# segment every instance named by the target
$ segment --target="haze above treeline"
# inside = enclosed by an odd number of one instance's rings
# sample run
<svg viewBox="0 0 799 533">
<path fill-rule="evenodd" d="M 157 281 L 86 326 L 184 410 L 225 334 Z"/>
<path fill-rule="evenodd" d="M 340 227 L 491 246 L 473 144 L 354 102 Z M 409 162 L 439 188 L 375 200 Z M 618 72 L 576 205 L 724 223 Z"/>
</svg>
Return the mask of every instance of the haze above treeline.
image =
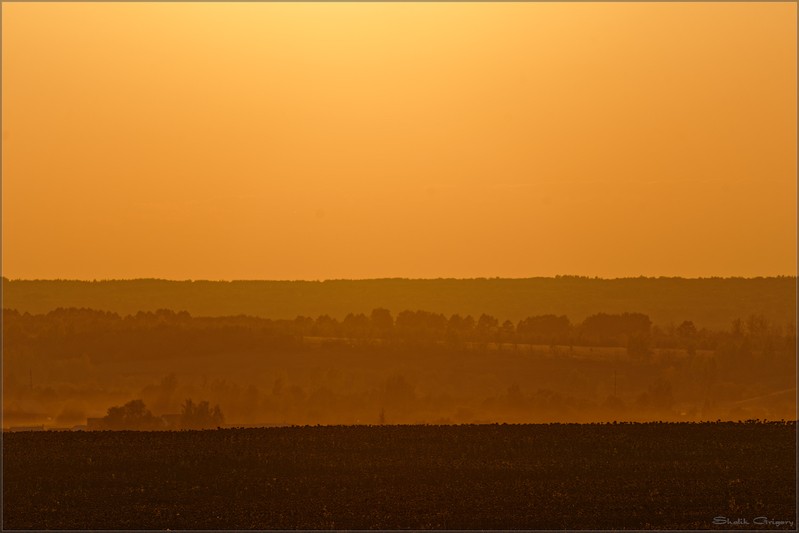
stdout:
<svg viewBox="0 0 799 533">
<path fill-rule="evenodd" d="M 87 281 L 75 280 L 3 280 L 3 307 L 31 313 L 45 313 L 58 308 L 88 308 L 126 314 L 163 309 L 184 310 L 195 316 L 220 316 L 243 315 L 277 319 L 325 315 L 340 319 L 351 313 L 368 313 L 379 306 L 395 312 L 418 309 L 445 314 L 491 314 L 502 320 L 518 321 L 530 316 L 547 314 L 566 315 L 577 322 L 596 312 L 619 313 L 633 311 L 647 314 L 656 325 L 692 320 L 698 327 L 727 328 L 737 318 L 758 314 L 777 324 L 795 323 L 796 277 L 720 278 L 628 278 L 606 279 L 571 276 L 559 276 L 553 278 L 389 279 L 305 281 L 179 281 L 150 279 Z"/>
</svg>

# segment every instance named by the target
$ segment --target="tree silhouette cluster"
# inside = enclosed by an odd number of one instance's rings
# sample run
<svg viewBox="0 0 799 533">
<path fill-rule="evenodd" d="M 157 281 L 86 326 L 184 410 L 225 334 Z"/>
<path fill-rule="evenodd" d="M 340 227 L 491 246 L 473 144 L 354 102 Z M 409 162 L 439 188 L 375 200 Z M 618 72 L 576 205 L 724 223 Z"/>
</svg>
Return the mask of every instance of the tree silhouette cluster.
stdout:
<svg viewBox="0 0 799 533">
<path fill-rule="evenodd" d="M 115 406 L 108 409 L 108 413 L 101 421 L 101 428 L 109 430 L 155 430 L 164 429 L 165 425 L 163 420 L 159 417 L 154 416 L 151 411 L 147 408 L 142 400 L 133 400 L 121 406 Z"/>
<path fill-rule="evenodd" d="M 191 399 L 187 399 L 182 406 L 180 420 L 180 427 L 183 429 L 212 429 L 221 426 L 224 422 L 224 417 L 218 404 L 212 408 L 208 401 L 201 401 L 195 404 Z"/>
<path fill-rule="evenodd" d="M 187 399 L 182 406 L 178 424 L 174 426 L 172 422 L 163 416 L 155 416 L 145 405 L 144 400 L 137 399 L 128 402 L 121 406 L 115 406 L 108 409 L 107 415 L 100 420 L 99 429 L 108 430 L 142 430 L 146 431 L 172 429 L 212 429 L 221 426 L 225 421 L 219 405 L 211 407 L 209 401 L 201 401 L 195 404 L 192 399 Z"/>
</svg>

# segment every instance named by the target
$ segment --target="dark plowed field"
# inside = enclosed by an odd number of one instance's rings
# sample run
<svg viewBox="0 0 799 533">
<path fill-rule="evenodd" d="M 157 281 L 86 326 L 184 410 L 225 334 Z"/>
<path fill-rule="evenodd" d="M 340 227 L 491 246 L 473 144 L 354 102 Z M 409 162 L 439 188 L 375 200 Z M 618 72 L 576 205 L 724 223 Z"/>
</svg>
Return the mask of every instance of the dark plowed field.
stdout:
<svg viewBox="0 0 799 533">
<path fill-rule="evenodd" d="M 796 424 L 712 423 L 704 424 L 410 426 L 301 427 L 221 430 L 198 432 L 62 432 L 4 433 L 3 526 L 7 529 L 106 529 L 310 529 L 425 528 L 448 529 L 706 529 L 794 529 L 796 520 L 795 461 Z M 714 525 L 716 517 L 749 523 Z"/>
</svg>

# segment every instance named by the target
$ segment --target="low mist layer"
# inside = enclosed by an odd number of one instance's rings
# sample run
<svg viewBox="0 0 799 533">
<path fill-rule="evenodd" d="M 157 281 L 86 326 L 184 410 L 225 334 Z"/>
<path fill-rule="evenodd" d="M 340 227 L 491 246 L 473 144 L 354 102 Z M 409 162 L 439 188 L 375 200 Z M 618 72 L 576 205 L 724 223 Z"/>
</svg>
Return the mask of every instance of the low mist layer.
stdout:
<svg viewBox="0 0 799 533">
<path fill-rule="evenodd" d="M 155 429 L 153 418 L 179 421 L 188 400 L 220 409 L 216 423 L 235 425 L 449 423 L 645 420 L 795 419 L 795 371 L 796 331 L 794 323 L 777 324 L 756 313 L 734 321 L 725 329 L 698 328 L 691 320 L 657 325 L 645 313 L 595 313 L 576 323 L 564 315 L 537 315 L 515 322 L 484 313 L 477 316 L 404 310 L 396 315 L 379 307 L 368 314 L 350 313 L 342 321 L 327 315 L 276 320 L 244 316 L 204 317 L 166 310 L 125 315 L 86 309 L 64 309 L 33 315 L 12 310 L 4 311 L 4 426 L 81 427 L 135 401 L 136 412 L 146 414 L 147 426 L 133 429 Z M 108 427 L 125 428 L 124 421 Z"/>
</svg>

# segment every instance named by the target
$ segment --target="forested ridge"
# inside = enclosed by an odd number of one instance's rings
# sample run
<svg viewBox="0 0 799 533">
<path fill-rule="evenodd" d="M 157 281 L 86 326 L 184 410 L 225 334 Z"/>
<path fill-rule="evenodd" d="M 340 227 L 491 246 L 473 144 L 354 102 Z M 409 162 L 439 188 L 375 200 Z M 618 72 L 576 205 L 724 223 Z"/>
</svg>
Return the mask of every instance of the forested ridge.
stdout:
<svg viewBox="0 0 799 533">
<path fill-rule="evenodd" d="M 31 313 L 46 313 L 58 308 L 88 308 L 126 314 L 163 309 L 184 310 L 195 316 L 228 316 L 241 314 L 274 319 L 327 315 L 340 320 L 350 313 L 367 313 L 376 308 L 386 308 L 394 313 L 420 309 L 449 316 L 453 314 L 478 316 L 483 313 L 516 322 L 530 316 L 553 314 L 567 316 L 576 323 L 595 313 L 621 313 L 633 310 L 648 315 L 654 324 L 661 325 L 689 320 L 699 328 L 726 329 L 734 319 L 760 314 L 774 324 L 795 323 L 796 277 L 742 278 L 633 278 L 605 279 L 570 276 L 548 278 L 505 279 L 394 279 L 303 281 L 175 281 L 152 279 L 95 281 L 56 280 L 3 280 L 3 307 Z"/>
</svg>

